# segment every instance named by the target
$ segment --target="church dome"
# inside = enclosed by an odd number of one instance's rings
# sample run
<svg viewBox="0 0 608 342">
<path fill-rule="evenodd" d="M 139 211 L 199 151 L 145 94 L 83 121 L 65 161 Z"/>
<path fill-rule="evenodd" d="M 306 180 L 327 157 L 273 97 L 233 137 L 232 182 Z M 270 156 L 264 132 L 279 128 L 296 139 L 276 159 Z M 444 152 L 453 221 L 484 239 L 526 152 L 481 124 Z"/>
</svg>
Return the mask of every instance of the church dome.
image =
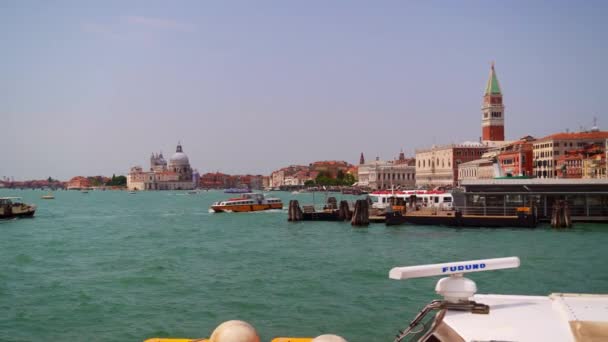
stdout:
<svg viewBox="0 0 608 342">
<path fill-rule="evenodd" d="M 176 153 L 172 155 L 169 161 L 169 164 L 173 166 L 189 166 L 189 161 L 188 156 L 184 153 L 183 152 L 181 144 L 177 145 Z"/>
</svg>

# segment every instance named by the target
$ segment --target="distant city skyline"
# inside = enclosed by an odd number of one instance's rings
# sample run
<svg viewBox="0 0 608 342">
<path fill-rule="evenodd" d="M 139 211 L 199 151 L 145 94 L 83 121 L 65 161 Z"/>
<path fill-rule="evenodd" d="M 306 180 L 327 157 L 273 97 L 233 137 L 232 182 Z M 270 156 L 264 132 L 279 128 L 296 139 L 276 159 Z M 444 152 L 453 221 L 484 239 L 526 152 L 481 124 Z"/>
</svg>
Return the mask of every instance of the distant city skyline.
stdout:
<svg viewBox="0 0 608 342">
<path fill-rule="evenodd" d="M 343 160 L 357 165 L 361 151 L 367 160 L 396 158 L 402 148 L 408 157 L 414 156 L 414 149 L 480 139 L 482 98 L 492 60 L 495 65 L 505 104 L 505 138 L 510 141 L 529 134 L 536 137 L 593 126 L 594 116 L 600 129 L 608 129 L 608 119 L 603 102 L 604 84 L 608 78 L 607 3 L 600 1 L 576 2 L 406 2 L 392 1 L 282 2 L 278 1 L 182 2 L 155 1 L 133 2 L 108 1 L 94 5 L 68 1 L 41 2 L 16 1 L 0 3 L 0 38 L 3 48 L 0 84 L 0 130 L 3 138 L 0 167 L 0 177 L 13 177 L 17 180 L 54 178 L 64 180 L 77 175 L 126 175 L 133 165 L 148 165 L 150 153 L 162 151 L 169 158 L 180 140 L 193 168 L 202 173 L 218 171 L 231 174 L 267 174 L 289 164 L 306 164 L 318 160 Z"/>
</svg>

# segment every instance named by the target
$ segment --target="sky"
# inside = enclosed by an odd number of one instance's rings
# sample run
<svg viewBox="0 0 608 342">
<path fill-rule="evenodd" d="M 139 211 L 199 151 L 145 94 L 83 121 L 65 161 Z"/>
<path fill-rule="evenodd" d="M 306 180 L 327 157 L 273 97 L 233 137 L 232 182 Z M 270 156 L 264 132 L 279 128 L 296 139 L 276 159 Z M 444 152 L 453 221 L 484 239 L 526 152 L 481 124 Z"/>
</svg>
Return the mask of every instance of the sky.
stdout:
<svg viewBox="0 0 608 342">
<path fill-rule="evenodd" d="M 168 159 L 180 140 L 193 168 L 206 172 L 269 174 L 272 170 L 291 164 L 306 164 L 318 160 L 344 160 L 356 164 L 362 151 L 367 159 L 394 159 L 402 149 L 408 157 L 426 146 L 478 140 L 481 133 L 481 103 L 492 60 L 504 95 L 506 139 L 516 139 L 526 135 L 540 137 L 556 132 L 591 127 L 595 116 L 600 129 L 608 129 L 605 95 L 608 76 L 608 1 L 314 1 L 41 1 L 0 1 L 0 176 L 12 176 L 17 180 L 53 177 L 64 181 L 74 176 L 126 174 L 133 165 L 148 167 L 151 152 L 163 152 Z"/>
</svg>

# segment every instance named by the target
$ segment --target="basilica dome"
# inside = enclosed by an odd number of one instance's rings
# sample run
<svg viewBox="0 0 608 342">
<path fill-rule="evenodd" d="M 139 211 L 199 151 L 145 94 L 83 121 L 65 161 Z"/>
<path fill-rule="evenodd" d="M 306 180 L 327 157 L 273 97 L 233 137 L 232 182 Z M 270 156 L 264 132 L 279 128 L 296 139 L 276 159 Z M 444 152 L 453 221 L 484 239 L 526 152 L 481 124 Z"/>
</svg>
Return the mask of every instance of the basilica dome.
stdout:
<svg viewBox="0 0 608 342">
<path fill-rule="evenodd" d="M 169 165 L 172 166 L 189 166 L 189 161 L 188 156 L 184 153 L 183 152 L 181 144 L 177 145 L 176 153 L 172 155 L 169 161 Z"/>
</svg>

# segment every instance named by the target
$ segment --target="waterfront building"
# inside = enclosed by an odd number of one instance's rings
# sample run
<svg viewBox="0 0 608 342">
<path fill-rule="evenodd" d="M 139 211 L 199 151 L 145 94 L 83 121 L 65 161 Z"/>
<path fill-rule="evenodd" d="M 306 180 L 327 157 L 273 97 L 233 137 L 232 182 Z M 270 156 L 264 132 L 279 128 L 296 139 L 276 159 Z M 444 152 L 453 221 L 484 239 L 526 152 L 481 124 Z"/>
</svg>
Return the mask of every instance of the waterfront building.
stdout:
<svg viewBox="0 0 608 342">
<path fill-rule="evenodd" d="M 129 190 L 190 190 L 195 188 L 197 183 L 193 179 L 193 171 L 190 165 L 188 157 L 183 151 L 181 144 L 178 143 L 175 154 L 172 155 L 167 164 L 162 154 L 152 154 L 150 160 L 150 170 L 145 172 L 141 166 L 132 167 L 127 177 L 127 186 Z"/>
<path fill-rule="evenodd" d="M 416 183 L 416 168 L 414 158 L 407 159 L 402 151 L 398 159 L 390 161 L 380 161 L 378 157 L 374 162 L 360 164 L 357 171 L 358 187 L 368 188 L 372 190 L 389 189 L 411 189 L 415 187 Z"/>
<path fill-rule="evenodd" d="M 314 172 L 327 174 L 326 175 L 331 178 L 336 178 L 339 172 L 346 174 L 352 165 L 344 161 L 317 161 L 309 164 L 309 171 Z"/>
<path fill-rule="evenodd" d="M 68 181 L 66 186 L 67 190 L 78 190 L 91 187 L 91 184 L 88 178 L 81 176 L 77 176 L 72 178 Z"/>
<path fill-rule="evenodd" d="M 553 134 L 537 140 L 533 142 L 533 174 L 538 178 L 554 178 L 558 177 L 558 173 L 557 160 L 562 156 L 566 155 L 567 151 L 581 149 L 592 145 L 605 146 L 606 139 L 608 139 L 608 131 L 601 131 L 595 127 L 590 131 L 576 132 L 570 133 L 566 132 L 562 133 Z"/>
<path fill-rule="evenodd" d="M 606 164 L 606 157 L 604 153 L 598 154 L 583 160 L 583 178 L 607 178 L 608 174 Z"/>
<path fill-rule="evenodd" d="M 269 187 L 274 188 L 279 188 L 286 185 L 285 183 L 285 179 L 287 176 L 289 183 L 293 183 L 292 177 L 299 171 L 309 171 L 309 167 L 301 165 L 290 165 L 290 166 L 282 168 L 278 170 L 273 171 L 270 176 L 270 182 Z"/>
<path fill-rule="evenodd" d="M 501 174 L 505 176 L 533 176 L 533 145 L 534 137 L 528 136 L 512 143 L 508 143 L 500 147 L 496 157 L 497 162 L 501 169 Z"/>
<path fill-rule="evenodd" d="M 218 172 L 212 173 L 206 173 L 200 176 L 199 183 L 199 187 L 207 189 L 222 189 L 235 187 L 231 183 L 231 179 L 230 175 Z"/>
<path fill-rule="evenodd" d="M 262 189 L 263 179 L 263 175 L 253 175 L 248 174 L 244 175 L 236 175 L 232 176 L 233 182 L 235 188 L 242 188 L 255 189 L 257 190 Z"/>
<path fill-rule="evenodd" d="M 460 182 L 464 180 L 490 179 L 495 177 L 495 169 L 496 159 L 491 157 L 482 157 L 482 158 L 467 162 L 458 165 L 458 181 Z"/>
<path fill-rule="evenodd" d="M 556 162 L 557 178 L 606 178 L 606 172 L 605 151 L 603 143 L 602 145 L 588 145 L 583 147 L 583 148 L 566 151 L 565 154 L 557 158 Z"/>
<path fill-rule="evenodd" d="M 270 188 L 270 177 L 268 176 L 263 176 L 262 181 L 262 187 L 263 189 L 267 189 Z"/>
<path fill-rule="evenodd" d="M 570 150 L 572 151 L 567 151 L 562 155 L 557 158 L 556 162 L 557 178 L 582 178 L 582 173 L 583 155 L 577 150 Z"/>
<path fill-rule="evenodd" d="M 482 116 L 482 141 L 505 141 L 504 118 L 504 112 L 503 97 L 496 74 L 494 64 L 493 62 L 492 64 L 489 77 L 483 97 Z"/>
<path fill-rule="evenodd" d="M 489 141 L 484 144 L 477 142 L 465 142 L 461 144 L 454 144 L 439 146 L 434 146 L 430 148 L 416 150 L 416 167 L 415 171 L 416 177 L 416 185 L 420 187 L 451 186 L 456 186 L 458 181 L 458 166 L 463 163 L 475 160 L 481 158 L 484 152 L 488 150 L 490 146 Z"/>
</svg>

